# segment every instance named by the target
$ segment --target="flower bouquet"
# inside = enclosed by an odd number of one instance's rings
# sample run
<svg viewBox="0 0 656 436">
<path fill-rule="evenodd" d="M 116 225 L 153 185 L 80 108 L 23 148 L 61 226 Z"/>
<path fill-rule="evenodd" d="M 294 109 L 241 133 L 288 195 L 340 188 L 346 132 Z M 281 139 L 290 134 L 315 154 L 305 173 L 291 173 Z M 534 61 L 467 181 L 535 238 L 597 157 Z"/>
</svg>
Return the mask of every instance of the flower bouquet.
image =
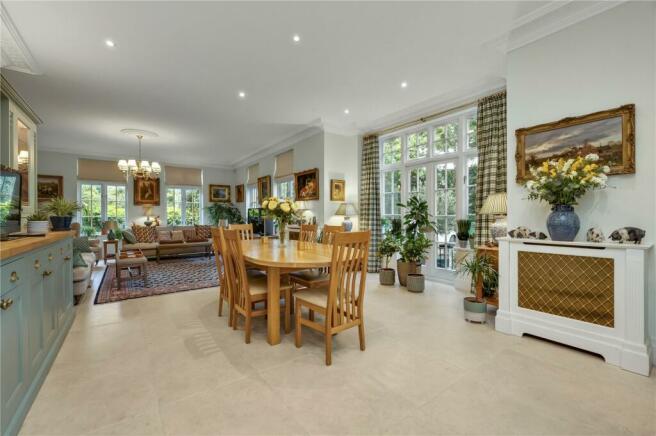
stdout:
<svg viewBox="0 0 656 436">
<path fill-rule="evenodd" d="M 280 201 L 277 197 L 268 197 L 262 203 L 262 207 L 268 217 L 278 222 L 279 231 L 280 245 L 284 246 L 287 239 L 286 226 L 291 222 L 297 211 L 298 207 L 295 202 L 288 198 Z"/>
<path fill-rule="evenodd" d="M 598 165 L 599 156 L 595 154 L 589 154 L 584 157 L 546 161 L 537 167 L 529 167 L 533 179 L 526 182 L 525 186 L 529 193 L 528 198 L 532 200 L 544 201 L 552 205 L 552 211 L 547 220 L 547 227 L 552 239 L 560 241 L 573 241 L 580 227 L 580 222 L 572 207 L 577 204 L 577 199 L 583 196 L 588 190 L 607 188 L 607 175 L 611 169 L 606 165 Z"/>
</svg>

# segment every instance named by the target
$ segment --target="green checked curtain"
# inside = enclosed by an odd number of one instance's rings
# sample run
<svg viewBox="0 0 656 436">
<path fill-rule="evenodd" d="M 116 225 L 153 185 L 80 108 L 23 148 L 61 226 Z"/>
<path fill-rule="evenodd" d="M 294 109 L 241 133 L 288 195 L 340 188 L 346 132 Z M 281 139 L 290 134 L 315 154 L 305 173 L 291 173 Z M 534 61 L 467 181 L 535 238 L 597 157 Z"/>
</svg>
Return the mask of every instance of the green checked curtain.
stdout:
<svg viewBox="0 0 656 436">
<path fill-rule="evenodd" d="M 477 126 L 478 156 L 478 169 L 476 193 L 476 211 L 480 210 L 486 198 L 491 194 L 499 192 L 506 192 L 507 180 L 506 166 L 507 162 L 506 91 L 498 93 L 478 100 Z M 477 214 L 476 219 L 476 245 L 482 245 L 490 239 L 489 227 L 495 218 L 490 216 Z"/>
<path fill-rule="evenodd" d="M 381 211 L 380 198 L 379 144 L 376 134 L 363 138 L 361 166 L 361 178 L 359 208 L 360 210 L 360 219 L 359 224 L 361 230 L 371 230 L 371 239 L 369 247 L 368 272 L 378 272 L 380 265 L 380 260 L 378 256 L 378 244 L 381 238 L 381 220 L 380 215 Z"/>
</svg>

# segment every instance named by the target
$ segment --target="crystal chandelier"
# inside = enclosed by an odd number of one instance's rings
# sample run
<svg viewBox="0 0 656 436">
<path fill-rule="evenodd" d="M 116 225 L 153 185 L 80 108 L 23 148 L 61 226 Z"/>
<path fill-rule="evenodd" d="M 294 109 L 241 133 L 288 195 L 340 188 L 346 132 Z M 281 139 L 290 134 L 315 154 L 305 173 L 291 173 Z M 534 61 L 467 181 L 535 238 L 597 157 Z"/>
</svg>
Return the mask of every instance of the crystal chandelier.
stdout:
<svg viewBox="0 0 656 436">
<path fill-rule="evenodd" d="M 157 179 L 162 170 L 159 163 L 154 161 L 151 163 L 146 160 L 142 160 L 142 155 L 141 148 L 143 136 L 155 137 L 159 136 L 156 133 L 152 132 L 133 129 L 124 129 L 120 132 L 136 136 L 139 143 L 139 149 L 138 160 L 132 159 L 127 160 L 123 159 L 119 160 L 117 164 L 118 168 L 122 171 L 126 178 L 130 175 L 134 178 L 139 177 L 147 179 Z"/>
</svg>

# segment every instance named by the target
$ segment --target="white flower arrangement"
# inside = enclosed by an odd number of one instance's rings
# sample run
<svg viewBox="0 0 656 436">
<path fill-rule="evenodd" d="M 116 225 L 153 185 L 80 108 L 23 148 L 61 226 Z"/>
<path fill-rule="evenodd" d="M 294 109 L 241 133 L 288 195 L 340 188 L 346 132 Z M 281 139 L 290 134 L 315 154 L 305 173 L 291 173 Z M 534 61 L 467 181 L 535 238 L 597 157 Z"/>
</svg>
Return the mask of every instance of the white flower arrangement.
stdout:
<svg viewBox="0 0 656 436">
<path fill-rule="evenodd" d="M 269 197 L 263 201 L 261 206 L 269 217 L 278 221 L 283 224 L 289 224 L 298 210 L 297 204 L 292 200 L 288 198 L 282 200 L 275 197 Z"/>
</svg>

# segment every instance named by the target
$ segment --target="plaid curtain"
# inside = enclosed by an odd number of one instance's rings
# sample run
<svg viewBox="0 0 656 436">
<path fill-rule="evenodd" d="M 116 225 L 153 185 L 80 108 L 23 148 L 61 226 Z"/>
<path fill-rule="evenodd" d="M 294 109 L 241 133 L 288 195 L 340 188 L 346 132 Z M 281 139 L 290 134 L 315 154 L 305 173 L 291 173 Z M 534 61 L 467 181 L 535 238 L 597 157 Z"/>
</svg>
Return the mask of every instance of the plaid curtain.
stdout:
<svg viewBox="0 0 656 436">
<path fill-rule="evenodd" d="M 380 212 L 381 208 L 380 197 L 379 145 L 377 136 L 374 135 L 363 138 L 361 166 L 361 179 L 359 203 L 360 215 L 359 225 L 362 230 L 371 230 L 371 239 L 369 247 L 368 272 L 378 272 L 380 265 L 380 260 L 378 256 L 378 245 L 381 238 L 381 221 Z"/>
<path fill-rule="evenodd" d="M 506 91 L 482 98 L 478 101 L 477 124 L 478 159 L 478 170 L 476 192 L 476 211 L 480 210 L 487 197 L 491 194 L 499 192 L 506 192 L 507 186 L 507 139 L 506 116 Z M 495 220 L 491 216 L 476 214 L 476 245 L 482 245 L 490 239 L 489 225 Z"/>
</svg>

